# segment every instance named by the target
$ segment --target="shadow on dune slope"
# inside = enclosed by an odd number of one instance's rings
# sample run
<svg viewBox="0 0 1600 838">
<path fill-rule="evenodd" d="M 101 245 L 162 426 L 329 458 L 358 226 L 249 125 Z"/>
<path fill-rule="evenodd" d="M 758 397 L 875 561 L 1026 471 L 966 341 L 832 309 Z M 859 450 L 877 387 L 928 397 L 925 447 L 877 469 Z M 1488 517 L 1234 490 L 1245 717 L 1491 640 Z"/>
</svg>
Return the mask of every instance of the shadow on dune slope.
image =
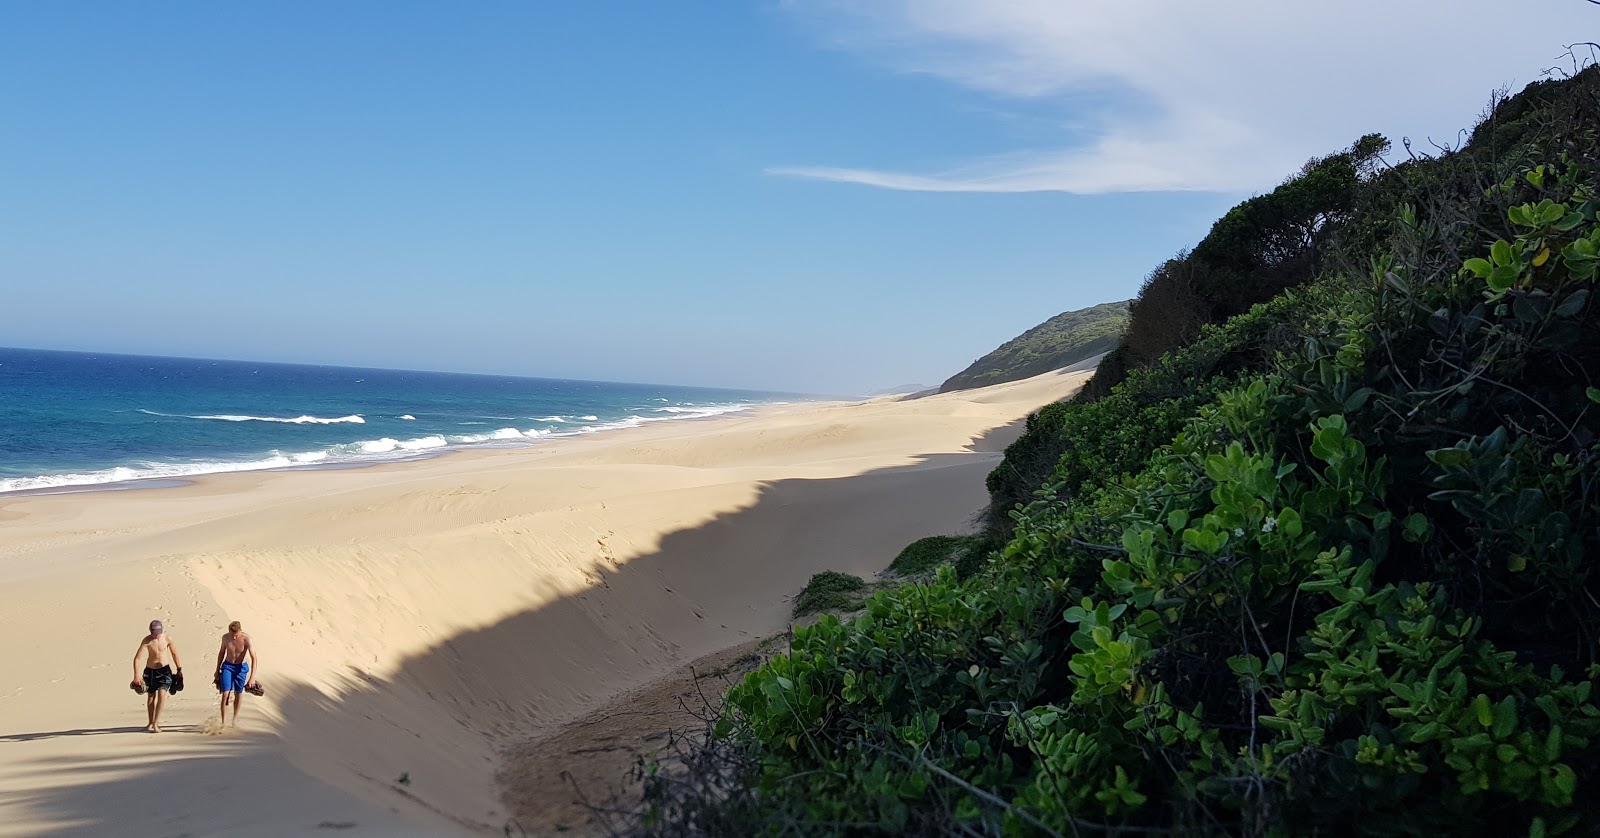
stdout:
<svg viewBox="0 0 1600 838">
<path fill-rule="evenodd" d="M 904 545 L 922 536 L 961 530 L 987 501 L 983 478 L 1022 423 L 1016 422 L 973 440 L 966 453 L 924 456 L 910 465 L 839 478 L 782 480 L 763 484 L 754 504 L 664 537 L 657 551 L 616 564 L 605 561 L 598 543 L 590 587 L 474 631 L 462 632 L 405 661 L 385 678 L 351 667 L 336 695 L 305 685 L 286 686 L 277 703 L 283 718 L 283 749 L 291 762 L 379 807 L 409 814 L 440 829 L 500 833 L 509 820 L 494 784 L 502 750 L 559 729 L 616 695 L 652 682 L 695 658 L 781 631 L 788 623 L 790 600 L 815 572 L 831 569 L 868 576 L 884 568 Z M 63 784 L 29 801 L 29 806 L 62 820 L 99 808 L 107 795 L 131 799 L 163 788 L 180 810 L 185 794 L 207 794 L 206 777 L 225 774 L 227 765 L 202 754 L 154 764 L 134 775 Z M 292 815 L 302 830 L 318 828 L 311 801 L 275 799 L 272 788 L 258 788 L 251 796 L 274 813 L 257 822 L 283 824 Z M 223 759 L 276 759 L 248 744 L 210 740 Z M 171 821 L 172 834 L 208 834 L 209 828 L 186 829 Z"/>
</svg>

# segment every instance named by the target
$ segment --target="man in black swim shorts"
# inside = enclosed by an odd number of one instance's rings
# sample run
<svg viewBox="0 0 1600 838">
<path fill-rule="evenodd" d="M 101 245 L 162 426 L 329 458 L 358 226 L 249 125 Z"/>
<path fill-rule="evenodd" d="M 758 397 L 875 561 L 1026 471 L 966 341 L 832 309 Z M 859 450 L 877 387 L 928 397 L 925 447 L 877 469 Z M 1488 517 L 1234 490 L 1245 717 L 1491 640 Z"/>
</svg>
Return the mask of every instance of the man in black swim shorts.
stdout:
<svg viewBox="0 0 1600 838">
<path fill-rule="evenodd" d="M 173 691 L 174 668 L 181 673 L 182 668 L 177 649 L 169 636 L 165 634 L 163 623 L 157 620 L 149 624 L 149 634 L 141 641 L 133 659 L 134 685 L 143 687 L 147 698 L 148 730 L 152 732 L 160 732 L 159 720 L 166 694 Z M 141 673 L 141 658 L 145 659 Z"/>
</svg>

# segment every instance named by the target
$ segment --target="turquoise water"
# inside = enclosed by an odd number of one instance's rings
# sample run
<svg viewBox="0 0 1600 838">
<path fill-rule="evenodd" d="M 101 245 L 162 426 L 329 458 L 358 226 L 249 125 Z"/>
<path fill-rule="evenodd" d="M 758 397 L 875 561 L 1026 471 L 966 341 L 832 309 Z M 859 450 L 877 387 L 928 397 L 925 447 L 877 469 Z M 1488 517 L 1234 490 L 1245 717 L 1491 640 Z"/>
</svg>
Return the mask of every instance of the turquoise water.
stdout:
<svg viewBox="0 0 1600 838">
<path fill-rule="evenodd" d="M 655 422 L 710 417 L 801 398 L 785 394 L 672 386 L 9 349 L 0 349 L 0 492 L 58 490 L 235 471 L 377 463 L 464 448 L 520 445 Z"/>
</svg>

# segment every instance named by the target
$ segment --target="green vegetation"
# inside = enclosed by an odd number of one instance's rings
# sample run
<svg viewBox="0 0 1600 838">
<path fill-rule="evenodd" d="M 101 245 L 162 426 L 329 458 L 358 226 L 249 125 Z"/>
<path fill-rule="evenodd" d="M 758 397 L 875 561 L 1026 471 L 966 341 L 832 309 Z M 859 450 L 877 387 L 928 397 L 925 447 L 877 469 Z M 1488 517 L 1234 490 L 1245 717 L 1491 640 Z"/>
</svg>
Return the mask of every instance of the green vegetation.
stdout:
<svg viewBox="0 0 1600 838">
<path fill-rule="evenodd" d="M 907 581 L 927 579 L 940 567 L 969 568 L 983 561 L 994 542 L 983 536 L 931 536 L 919 540 L 906 547 L 891 563 L 889 578 L 876 582 L 869 582 L 853 575 L 832 571 L 816 573 L 796 598 L 793 609 L 793 617 L 802 617 L 825 612 L 850 612 L 860 610 L 871 596 L 881 590 L 891 589 Z"/>
<path fill-rule="evenodd" d="M 851 611 L 861 607 L 867 596 L 868 583 L 856 576 L 834 571 L 824 571 L 814 575 L 795 600 L 793 611 L 795 618 L 827 611 Z"/>
<path fill-rule="evenodd" d="M 986 542 L 981 536 L 946 536 L 926 537 L 910 544 L 894 559 L 890 566 L 891 571 L 903 577 L 916 577 L 928 574 L 942 566 L 956 566 L 970 554 L 981 551 Z"/>
<path fill-rule="evenodd" d="M 1018 380 L 1065 367 L 1114 349 L 1129 319 L 1129 303 L 1125 301 L 1097 305 L 1089 308 L 1062 313 L 1006 342 L 942 384 L 939 392 L 968 389 Z"/>
<path fill-rule="evenodd" d="M 1085 390 L 1091 398 L 1106 395 L 1134 369 L 1147 367 L 1198 338 L 1203 327 L 1243 312 L 1289 288 L 1302 284 L 1349 253 L 1349 243 L 1340 237 L 1357 226 L 1349 223 L 1358 207 L 1374 215 L 1373 198 L 1385 193 L 1362 188 L 1376 173 L 1379 157 L 1390 145 L 1380 135 L 1366 135 L 1344 152 L 1309 161 L 1299 173 L 1271 192 L 1247 200 L 1226 213 L 1195 248 L 1168 261 L 1151 273 L 1130 309 L 1130 320 L 1120 346 L 1104 361 Z"/>
<path fill-rule="evenodd" d="M 1600 310 L 1592 301 L 1600 261 L 1600 72 L 1592 68 L 1568 80 L 1538 83 L 1494 108 L 1462 150 L 1378 168 L 1373 136 L 1229 213 L 1194 251 L 1160 268 L 1136 303 L 1115 374 L 1093 393 L 1039 412 L 989 481 L 997 511 L 990 529 L 1005 545 L 965 568 L 872 594 L 860 616 L 796 629 L 790 647 L 733 687 L 708 739 L 686 760 L 687 772 L 646 781 L 643 831 L 656 834 L 1299 835 L 1586 835 L 1600 822 L 1600 419 Z M 1158 351 L 1132 334 L 1171 302 L 1168 275 L 1212 306 L 1178 343 Z"/>
</svg>

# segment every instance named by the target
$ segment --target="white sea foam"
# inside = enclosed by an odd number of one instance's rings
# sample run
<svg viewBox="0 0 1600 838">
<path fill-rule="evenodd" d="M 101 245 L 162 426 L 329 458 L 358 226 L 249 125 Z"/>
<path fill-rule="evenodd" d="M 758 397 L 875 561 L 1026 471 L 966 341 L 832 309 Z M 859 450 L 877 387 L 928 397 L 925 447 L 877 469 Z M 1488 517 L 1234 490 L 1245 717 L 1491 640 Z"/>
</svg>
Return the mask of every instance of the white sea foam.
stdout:
<svg viewBox="0 0 1600 838">
<path fill-rule="evenodd" d="M 402 451 L 411 452 L 444 447 L 449 444 L 444 437 L 436 435 L 406 440 L 399 440 L 388 437 L 354 443 L 355 452 L 362 454 L 382 454 Z"/>
<path fill-rule="evenodd" d="M 454 436 L 448 437 L 449 443 L 467 445 L 484 442 L 518 440 L 528 438 L 536 438 L 544 433 L 535 429 L 524 432 L 515 428 L 507 428 L 499 429 L 489 433 Z"/>
<path fill-rule="evenodd" d="M 729 404 L 687 408 L 681 407 L 653 408 L 651 412 L 659 412 L 668 414 L 663 416 L 647 416 L 631 415 L 618 420 L 592 425 L 584 425 L 569 431 L 550 433 L 551 436 L 564 437 L 637 427 L 646 423 L 705 418 L 750 410 L 758 405 L 748 404 Z M 587 416 L 578 418 L 597 422 L 598 416 Z"/>
<path fill-rule="evenodd" d="M 354 424 L 364 424 L 366 420 L 360 415 L 353 414 L 340 417 L 328 418 L 305 415 L 294 417 L 268 417 L 233 414 L 199 415 L 170 414 L 141 409 L 140 412 L 156 416 L 237 422 L 255 421 L 291 424 L 316 424 L 323 425 L 349 423 Z"/>
<path fill-rule="evenodd" d="M 415 421 L 415 416 L 408 414 L 404 414 L 396 418 L 402 420 L 411 421 Z"/>
<path fill-rule="evenodd" d="M 730 404 L 699 407 L 670 407 L 655 408 L 653 412 L 660 412 L 672 414 L 668 417 L 649 417 L 645 421 L 660 421 L 673 418 L 702 418 L 740 412 L 751 409 L 755 405 L 745 404 Z"/>
<path fill-rule="evenodd" d="M 203 475 L 337 464 L 365 464 L 416 456 L 451 447 L 522 442 L 548 437 L 565 437 L 637 427 L 646 423 L 709 417 L 752 409 L 755 404 L 732 404 L 691 407 L 667 407 L 654 409 L 660 416 L 630 415 L 619 420 L 576 426 L 561 417 L 545 417 L 536 421 L 567 424 L 570 430 L 558 433 L 554 428 L 522 430 L 508 426 L 486 433 L 455 436 L 431 435 L 408 439 L 389 437 L 345 443 L 321 450 L 298 452 L 272 451 L 262 457 L 247 460 L 164 463 L 149 461 L 92 471 L 0 479 L 0 493 L 73 488 L 143 480 L 176 479 Z M 224 415 L 181 416 L 180 418 L 210 419 L 225 421 L 260 421 L 302 424 L 365 423 L 358 415 L 327 419 L 310 416 L 286 418 Z M 575 417 L 588 422 L 598 422 L 598 415 Z M 148 414 L 171 416 L 146 410 Z"/>
<path fill-rule="evenodd" d="M 594 425 L 585 425 L 577 432 L 586 434 L 609 430 L 616 430 L 637 427 L 646 421 L 643 417 L 629 416 L 621 420 Z"/>
<path fill-rule="evenodd" d="M 118 483 L 139 480 L 188 477 L 206 474 L 249 471 L 288 467 L 297 463 L 289 456 L 276 455 L 263 459 L 239 462 L 154 463 L 150 462 L 95 471 L 0 480 L 0 492 L 27 491 Z"/>
<path fill-rule="evenodd" d="M 206 415 L 196 416 L 191 418 L 217 420 L 234 422 L 257 421 L 293 424 L 313 424 L 324 425 L 349 423 L 354 424 L 364 424 L 365 420 L 362 416 L 354 414 L 335 418 L 326 418 L 307 415 L 292 418 L 262 417 L 243 415 Z"/>
</svg>

